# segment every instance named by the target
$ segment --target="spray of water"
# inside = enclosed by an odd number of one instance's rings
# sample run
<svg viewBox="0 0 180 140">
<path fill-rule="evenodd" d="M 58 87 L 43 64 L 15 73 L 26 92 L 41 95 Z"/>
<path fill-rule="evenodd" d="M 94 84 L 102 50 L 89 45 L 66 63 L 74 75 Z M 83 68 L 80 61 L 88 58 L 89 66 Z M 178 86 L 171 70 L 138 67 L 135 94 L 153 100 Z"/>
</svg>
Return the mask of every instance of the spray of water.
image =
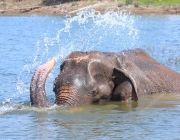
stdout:
<svg viewBox="0 0 180 140">
<path fill-rule="evenodd" d="M 69 15 L 66 16 L 66 20 L 64 20 L 65 27 L 59 30 L 55 38 L 48 38 L 48 42 L 45 43 L 47 43 L 56 44 L 56 48 L 59 48 L 57 52 L 54 57 L 58 62 L 58 60 L 62 61 L 70 52 L 75 51 L 86 51 L 97 50 L 104 51 L 106 47 L 108 50 L 106 51 L 119 51 L 125 48 L 129 47 L 130 48 L 137 44 L 138 36 L 138 31 L 134 26 L 134 17 L 124 11 L 120 11 L 114 12 L 113 10 L 109 10 L 104 13 L 106 14 L 101 14 L 100 12 L 93 10 L 89 10 L 85 11 L 82 11 L 76 14 L 78 15 L 73 17 Z M 111 46 L 113 43 L 114 41 L 114 48 Z"/>
<path fill-rule="evenodd" d="M 63 17 L 64 27 L 57 30 L 57 34 L 54 36 L 50 36 L 46 33 L 44 33 L 42 40 L 37 40 L 36 45 L 36 51 L 32 53 L 33 55 L 26 62 L 22 67 L 21 71 L 17 77 L 16 88 L 15 93 L 9 97 L 5 99 L 0 108 L 0 114 L 2 114 L 13 110 L 22 109 L 22 105 L 29 103 L 29 86 L 32 75 L 34 71 L 38 66 L 46 61 L 50 56 L 56 59 L 57 63 L 55 67 L 49 76 L 47 80 L 46 88 L 48 96 L 53 103 L 54 97 L 52 94 L 52 84 L 56 76 L 59 72 L 59 66 L 63 59 L 73 51 L 89 51 L 93 50 L 106 51 L 121 51 L 121 50 L 134 47 L 137 43 L 138 39 L 138 30 L 134 26 L 134 17 L 129 15 L 126 11 L 119 11 L 115 12 L 112 10 L 108 10 L 103 14 L 97 11 L 93 10 L 89 10 L 85 11 L 81 11 L 75 16 L 67 15 L 64 19 Z M 14 101 L 19 102 L 19 107 L 17 104 L 13 104 Z M 51 22 L 54 24 L 54 21 Z"/>
</svg>

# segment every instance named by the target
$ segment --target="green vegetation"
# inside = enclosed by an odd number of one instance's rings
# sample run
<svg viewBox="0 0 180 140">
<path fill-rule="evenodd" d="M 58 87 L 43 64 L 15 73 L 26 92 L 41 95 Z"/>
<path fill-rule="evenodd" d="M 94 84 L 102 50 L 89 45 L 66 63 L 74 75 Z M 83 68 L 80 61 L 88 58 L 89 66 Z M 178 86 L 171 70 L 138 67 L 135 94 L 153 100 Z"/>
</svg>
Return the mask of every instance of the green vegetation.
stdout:
<svg viewBox="0 0 180 140">
<path fill-rule="evenodd" d="M 146 5 L 161 6 L 175 6 L 180 5 L 180 0 L 134 0 L 137 2 L 141 5 Z"/>
<path fill-rule="evenodd" d="M 122 7 L 124 5 L 129 5 L 134 4 L 135 7 L 140 7 L 138 6 L 143 5 L 150 6 L 148 5 L 157 6 L 174 6 L 179 9 L 180 5 L 180 0 L 118 0 L 118 7 Z"/>
<path fill-rule="evenodd" d="M 137 3 L 134 3 L 134 7 L 137 7 L 135 8 L 139 7 L 139 3 L 135 2 Z"/>
<path fill-rule="evenodd" d="M 128 5 L 133 3 L 133 0 L 126 0 L 125 4 L 126 2 L 126 5 Z"/>
<path fill-rule="evenodd" d="M 94 0 L 91 0 L 91 5 L 92 5 L 96 2 Z"/>
<path fill-rule="evenodd" d="M 122 7 L 124 4 L 119 2 L 118 5 L 118 7 Z"/>
<path fill-rule="evenodd" d="M 102 11 L 106 9 L 106 7 L 110 6 L 115 7 L 122 7 L 128 5 L 134 5 L 134 7 L 149 6 L 160 6 L 163 8 L 165 7 L 169 12 L 170 10 L 168 9 L 176 10 L 176 13 L 180 14 L 180 0 L 0 0 L 0 11 L 7 11 L 10 9 L 9 13 L 10 12 L 14 9 L 25 9 L 33 7 L 38 7 L 39 9 L 44 6 L 50 6 L 47 8 L 51 8 L 52 6 L 52 10 L 56 10 L 55 7 L 60 7 L 63 9 L 69 9 L 66 11 L 69 11 L 80 8 L 96 4 L 99 5 L 97 4 L 101 5 L 98 7 L 97 5 L 96 9 L 100 9 Z M 19 14 L 21 11 L 22 10 L 19 10 Z M 17 11 L 18 14 L 18 10 Z"/>
<path fill-rule="evenodd" d="M 78 6 L 79 5 L 78 2 L 72 2 L 72 6 Z"/>
</svg>

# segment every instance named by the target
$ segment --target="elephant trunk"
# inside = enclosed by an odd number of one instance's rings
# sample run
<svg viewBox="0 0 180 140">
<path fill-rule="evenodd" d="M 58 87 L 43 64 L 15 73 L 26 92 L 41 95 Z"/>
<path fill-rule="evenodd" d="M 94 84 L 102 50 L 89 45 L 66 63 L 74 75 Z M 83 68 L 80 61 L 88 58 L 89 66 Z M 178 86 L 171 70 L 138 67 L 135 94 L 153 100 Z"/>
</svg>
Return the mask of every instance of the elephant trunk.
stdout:
<svg viewBox="0 0 180 140">
<path fill-rule="evenodd" d="M 41 107 L 47 107 L 51 106 L 51 104 L 48 100 L 46 96 L 45 87 L 45 83 L 48 75 L 53 68 L 55 64 L 55 59 L 51 58 L 50 57 L 46 63 L 38 67 L 34 73 L 34 74 L 31 80 L 30 91 L 30 95 L 31 105 Z"/>
<path fill-rule="evenodd" d="M 60 105 L 68 105 L 72 106 L 70 105 L 76 106 L 74 105 L 79 105 L 79 99 L 77 95 L 77 91 L 71 86 L 62 84 L 60 88 L 60 89 L 56 95 L 56 97 L 55 104 Z"/>
</svg>

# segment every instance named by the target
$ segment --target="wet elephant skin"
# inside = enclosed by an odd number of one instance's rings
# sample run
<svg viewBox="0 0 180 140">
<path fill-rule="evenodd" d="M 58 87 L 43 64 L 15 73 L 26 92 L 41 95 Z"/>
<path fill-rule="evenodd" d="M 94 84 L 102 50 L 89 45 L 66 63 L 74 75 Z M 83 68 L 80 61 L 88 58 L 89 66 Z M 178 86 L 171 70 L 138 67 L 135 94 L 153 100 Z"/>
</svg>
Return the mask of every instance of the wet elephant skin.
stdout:
<svg viewBox="0 0 180 140">
<path fill-rule="evenodd" d="M 118 101 L 123 101 L 127 102 L 129 98 L 137 102 L 139 97 L 145 94 L 168 93 L 180 93 L 180 74 L 163 65 L 159 63 L 145 52 L 144 50 L 136 48 L 138 49 L 125 50 L 121 52 L 117 53 L 105 53 L 96 51 L 88 52 L 73 52 L 64 60 L 60 66 L 61 73 L 56 77 L 54 84 L 55 100 L 55 104 L 60 105 L 81 105 L 95 103 L 103 101 L 107 101 L 111 100 Z M 40 65 L 36 70 L 32 79 L 31 83 L 31 87 L 37 87 L 37 90 L 31 90 L 31 101 L 32 105 L 41 106 L 49 106 L 49 101 L 45 99 L 45 87 L 41 88 L 38 88 L 41 83 L 46 81 L 37 80 L 42 78 L 46 79 L 48 74 L 53 67 L 47 72 L 46 71 L 41 74 L 42 68 Z M 49 65 L 44 64 L 44 68 Z M 48 102 L 48 104 L 44 103 L 40 104 L 42 102 Z M 40 74 L 36 74 L 38 70 Z M 34 86 L 32 86 L 33 82 Z"/>
</svg>

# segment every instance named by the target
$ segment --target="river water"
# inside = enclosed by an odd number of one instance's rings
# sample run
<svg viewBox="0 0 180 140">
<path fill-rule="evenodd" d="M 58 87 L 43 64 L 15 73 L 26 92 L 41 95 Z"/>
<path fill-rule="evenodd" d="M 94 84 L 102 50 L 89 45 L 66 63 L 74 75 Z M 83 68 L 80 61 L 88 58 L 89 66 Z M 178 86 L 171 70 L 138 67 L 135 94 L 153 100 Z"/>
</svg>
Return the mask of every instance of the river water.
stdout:
<svg viewBox="0 0 180 140">
<path fill-rule="evenodd" d="M 124 11 L 115 12 L 110 10 L 103 14 L 93 10 L 81 12 L 74 16 L 18 16 L 1 16 L 0 19 L 0 109 L 0 139 L 94 139 L 100 139 L 104 140 L 109 139 L 180 139 L 180 95 L 176 94 L 174 95 L 162 94 L 142 97 L 138 103 L 130 102 L 126 104 L 118 102 L 113 102 L 103 103 L 85 106 L 73 107 L 60 107 L 54 106 L 50 108 L 36 108 L 30 106 L 29 91 L 30 81 L 34 71 L 39 65 L 45 62 L 49 57 L 53 57 L 57 60 L 57 64 L 48 77 L 46 87 L 48 99 L 53 103 L 54 101 L 54 93 L 52 92 L 54 79 L 59 73 L 59 65 L 68 54 L 73 51 L 90 51 L 95 50 L 107 52 L 118 52 L 125 49 L 138 48 L 143 48 L 153 57 L 158 61 L 176 71 L 180 73 L 180 16 L 176 15 L 166 15 L 162 16 L 154 15 L 149 16 L 143 15 L 130 15 Z"/>
</svg>

